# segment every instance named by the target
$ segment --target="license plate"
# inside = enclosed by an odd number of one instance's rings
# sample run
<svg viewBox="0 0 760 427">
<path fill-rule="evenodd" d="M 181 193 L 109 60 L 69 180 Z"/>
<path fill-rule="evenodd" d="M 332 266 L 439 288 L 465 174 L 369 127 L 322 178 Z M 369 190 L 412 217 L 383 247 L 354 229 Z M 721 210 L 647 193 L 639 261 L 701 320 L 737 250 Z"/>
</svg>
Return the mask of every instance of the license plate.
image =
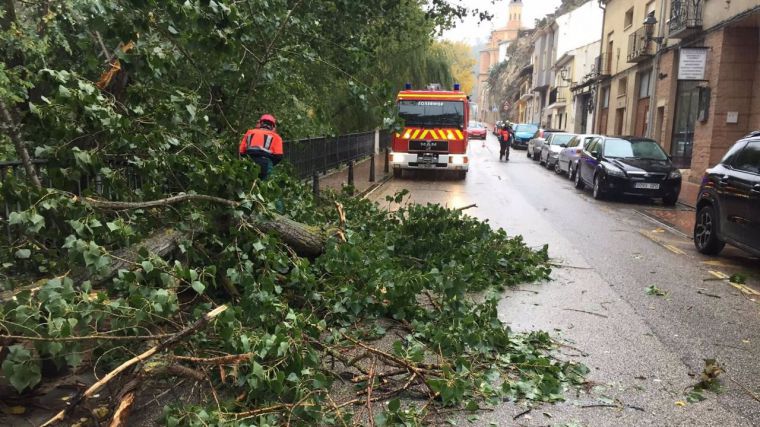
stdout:
<svg viewBox="0 0 760 427">
<path fill-rule="evenodd" d="M 438 155 L 436 154 L 418 154 L 418 163 L 422 166 L 429 167 L 438 162 Z"/>
<path fill-rule="evenodd" d="M 656 190 L 660 188 L 660 184 L 654 183 L 636 183 L 635 182 L 634 187 L 640 189 L 649 189 Z"/>
</svg>

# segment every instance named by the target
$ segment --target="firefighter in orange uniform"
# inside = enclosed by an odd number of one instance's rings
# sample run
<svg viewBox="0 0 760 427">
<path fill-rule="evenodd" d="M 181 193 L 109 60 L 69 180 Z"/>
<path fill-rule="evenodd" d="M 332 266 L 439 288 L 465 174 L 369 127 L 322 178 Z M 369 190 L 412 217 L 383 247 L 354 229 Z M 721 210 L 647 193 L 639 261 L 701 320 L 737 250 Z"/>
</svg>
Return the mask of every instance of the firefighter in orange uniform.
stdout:
<svg viewBox="0 0 760 427">
<path fill-rule="evenodd" d="M 269 114 L 265 114 L 260 119 L 258 125 L 255 129 L 248 130 L 240 142 L 239 151 L 240 156 L 247 156 L 260 166 L 260 179 L 267 179 L 273 167 L 277 165 L 283 158 L 283 144 L 282 139 L 276 132 L 276 121 L 275 117 Z"/>
<path fill-rule="evenodd" d="M 500 152 L 500 161 L 503 157 L 507 161 L 509 160 L 510 146 L 514 140 L 514 133 L 512 129 L 511 124 L 505 123 L 499 132 Z"/>
</svg>

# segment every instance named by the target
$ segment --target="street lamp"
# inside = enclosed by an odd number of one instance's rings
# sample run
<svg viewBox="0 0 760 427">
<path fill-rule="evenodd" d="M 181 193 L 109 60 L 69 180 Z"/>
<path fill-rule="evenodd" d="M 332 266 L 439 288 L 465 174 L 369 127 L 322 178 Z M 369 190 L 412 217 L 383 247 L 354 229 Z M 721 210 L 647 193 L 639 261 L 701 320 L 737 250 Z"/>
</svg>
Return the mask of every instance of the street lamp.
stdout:
<svg viewBox="0 0 760 427">
<path fill-rule="evenodd" d="M 657 37 L 654 36 L 655 26 L 658 22 L 654 14 L 654 10 L 648 14 L 644 20 L 643 24 L 645 28 L 645 33 L 647 41 L 655 41 L 659 45 L 663 44 L 664 37 L 661 36 Z"/>
<path fill-rule="evenodd" d="M 560 76 L 563 81 L 570 83 L 572 79 L 567 79 L 567 78 L 569 71 L 565 65 L 561 70 L 560 68 Z"/>
</svg>

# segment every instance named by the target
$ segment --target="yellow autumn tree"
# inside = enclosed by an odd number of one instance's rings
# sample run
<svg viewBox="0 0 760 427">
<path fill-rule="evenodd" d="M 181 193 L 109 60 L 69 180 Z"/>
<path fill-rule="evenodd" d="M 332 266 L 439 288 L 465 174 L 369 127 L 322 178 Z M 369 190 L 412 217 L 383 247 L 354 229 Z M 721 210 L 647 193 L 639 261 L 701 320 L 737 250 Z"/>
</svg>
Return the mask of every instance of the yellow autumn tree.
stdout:
<svg viewBox="0 0 760 427">
<path fill-rule="evenodd" d="M 463 91 L 469 94 L 473 89 L 475 82 L 475 78 L 473 70 L 476 62 L 472 52 L 472 47 L 468 44 L 464 42 L 438 41 L 439 48 L 444 51 L 449 59 L 451 68 L 451 74 L 455 82 L 460 83 Z"/>
</svg>

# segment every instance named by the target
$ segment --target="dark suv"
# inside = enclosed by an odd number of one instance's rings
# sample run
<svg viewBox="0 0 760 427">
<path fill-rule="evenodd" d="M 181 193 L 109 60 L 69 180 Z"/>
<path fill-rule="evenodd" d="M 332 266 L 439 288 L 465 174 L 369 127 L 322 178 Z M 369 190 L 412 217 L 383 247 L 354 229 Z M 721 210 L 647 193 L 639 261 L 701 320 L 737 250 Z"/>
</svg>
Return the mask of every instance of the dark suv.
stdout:
<svg viewBox="0 0 760 427">
<path fill-rule="evenodd" d="M 720 252 L 727 242 L 760 257 L 760 131 L 756 131 L 736 143 L 716 166 L 707 170 L 702 182 L 697 201 L 697 211 L 694 232 L 694 243 L 699 252 L 712 255 Z"/>
</svg>

